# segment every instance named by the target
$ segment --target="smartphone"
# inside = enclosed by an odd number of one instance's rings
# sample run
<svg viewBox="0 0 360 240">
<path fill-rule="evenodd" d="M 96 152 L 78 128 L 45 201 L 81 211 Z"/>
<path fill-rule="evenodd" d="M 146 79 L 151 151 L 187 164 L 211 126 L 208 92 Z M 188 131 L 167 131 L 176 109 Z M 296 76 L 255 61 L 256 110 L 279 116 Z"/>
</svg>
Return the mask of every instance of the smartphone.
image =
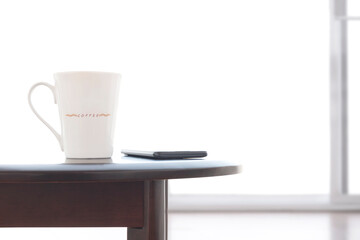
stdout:
<svg viewBox="0 0 360 240">
<path fill-rule="evenodd" d="M 202 158 L 207 156 L 207 152 L 205 151 L 148 151 L 128 150 L 122 150 L 121 152 L 127 156 L 136 157 L 146 158 L 158 160 L 181 159 Z"/>
</svg>

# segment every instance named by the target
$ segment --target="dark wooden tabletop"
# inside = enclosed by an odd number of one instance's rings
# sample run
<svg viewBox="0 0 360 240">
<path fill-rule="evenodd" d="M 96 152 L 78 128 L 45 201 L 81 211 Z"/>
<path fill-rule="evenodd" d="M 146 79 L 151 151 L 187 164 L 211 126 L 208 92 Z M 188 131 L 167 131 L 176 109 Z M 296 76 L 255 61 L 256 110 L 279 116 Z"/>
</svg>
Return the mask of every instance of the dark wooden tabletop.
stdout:
<svg viewBox="0 0 360 240">
<path fill-rule="evenodd" d="M 241 166 L 236 162 L 203 159 L 195 160 L 162 160 L 160 161 L 126 157 L 123 157 L 116 160 L 112 159 L 85 160 L 67 159 L 64 163 L 54 164 L 0 164 L 0 183 L 41 182 L 94 182 L 117 181 L 139 181 L 144 180 L 167 179 L 190 178 L 227 175 L 241 172 Z"/>
</svg>

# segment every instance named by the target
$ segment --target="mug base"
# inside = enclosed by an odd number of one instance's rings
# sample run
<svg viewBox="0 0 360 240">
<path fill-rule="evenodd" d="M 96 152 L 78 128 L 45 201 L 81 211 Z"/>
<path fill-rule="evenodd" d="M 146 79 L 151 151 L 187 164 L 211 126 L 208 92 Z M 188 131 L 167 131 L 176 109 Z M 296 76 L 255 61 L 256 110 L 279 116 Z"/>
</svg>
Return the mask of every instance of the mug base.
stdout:
<svg viewBox="0 0 360 240">
<path fill-rule="evenodd" d="M 112 159 L 110 158 L 66 158 L 65 161 L 66 164 L 99 164 L 112 163 Z"/>
</svg>

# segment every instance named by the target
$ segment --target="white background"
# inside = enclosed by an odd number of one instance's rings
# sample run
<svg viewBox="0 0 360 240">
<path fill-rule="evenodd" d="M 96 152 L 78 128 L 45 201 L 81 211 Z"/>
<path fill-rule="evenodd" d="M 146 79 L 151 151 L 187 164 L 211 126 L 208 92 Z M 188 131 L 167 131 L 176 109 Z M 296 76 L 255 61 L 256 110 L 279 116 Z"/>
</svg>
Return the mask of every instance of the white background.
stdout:
<svg viewBox="0 0 360 240">
<path fill-rule="evenodd" d="M 274 0 L 235 1 L 227 0 L 199 0 L 163 1 L 158 0 L 96 1 L 63 0 L 59 1 L 22 0 L 0 1 L 0 107 L 1 111 L 0 138 L 2 149 L 1 163 L 28 162 L 61 162 L 64 157 L 55 138 L 30 110 L 27 103 L 27 93 L 32 84 L 39 81 L 53 82 L 52 74 L 57 71 L 80 70 L 119 71 L 123 76 L 116 134 L 114 159 L 120 157 L 121 148 L 152 150 L 207 150 L 211 158 L 239 161 L 243 166 L 243 174 L 219 178 L 170 181 L 172 193 L 281 194 L 325 194 L 329 192 L 329 53 L 329 10 L 328 1 L 304 0 L 300 1 Z M 57 107 L 53 103 L 50 91 L 39 88 L 34 95 L 34 105 L 45 118 L 59 130 Z"/>
<path fill-rule="evenodd" d="M 350 16 L 360 16 L 360 1 L 358 0 L 347 0 L 347 15 Z"/>
<path fill-rule="evenodd" d="M 359 194 L 360 192 L 359 178 L 360 162 L 360 113 L 359 115 L 360 110 L 359 106 L 360 98 L 360 73 L 359 69 L 360 55 L 360 36 L 359 32 L 360 28 L 360 22 L 350 22 L 348 26 L 349 35 L 348 40 L 348 50 L 349 54 L 348 63 L 348 90 L 348 116 L 349 114 L 348 123 L 348 129 L 349 135 L 348 139 L 349 143 L 348 146 L 349 156 L 349 192 L 353 194 Z M 360 3 L 358 8 L 360 11 Z"/>
<path fill-rule="evenodd" d="M 349 190 L 350 194 L 360 194 L 359 176 L 360 164 L 360 149 L 359 145 L 360 141 L 360 116 L 359 112 L 360 92 L 360 73 L 359 69 L 360 55 L 360 47 L 359 43 L 360 39 L 360 24 L 357 20 L 356 22 L 349 22 L 348 27 L 348 154 L 349 162 L 348 160 L 349 178 Z M 360 16 L 360 0 L 348 0 L 348 4 L 347 8 L 348 12 L 348 16 Z"/>
</svg>

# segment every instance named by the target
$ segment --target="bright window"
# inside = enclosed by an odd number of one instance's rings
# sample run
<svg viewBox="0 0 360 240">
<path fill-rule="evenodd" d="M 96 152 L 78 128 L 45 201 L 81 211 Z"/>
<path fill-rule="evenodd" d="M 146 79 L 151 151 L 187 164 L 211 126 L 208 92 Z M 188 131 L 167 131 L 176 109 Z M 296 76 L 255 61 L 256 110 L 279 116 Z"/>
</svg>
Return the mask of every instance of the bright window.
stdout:
<svg viewBox="0 0 360 240">
<path fill-rule="evenodd" d="M 360 36 L 359 32 L 360 28 L 360 22 L 356 21 L 357 22 L 350 22 L 348 25 L 348 70 L 349 68 L 348 77 L 348 138 L 348 153 L 349 189 L 350 194 L 360 194 L 360 184 L 359 186 L 360 179 L 359 175 L 360 165 L 360 113 L 359 109 L 360 97 L 360 73 L 359 69 L 360 55 Z"/>
<path fill-rule="evenodd" d="M 64 1 L 16 0 L 0 2 L 0 63 L 2 67 L 0 73 L 0 104 L 2 111 L 1 138 L 3 163 L 25 158 L 30 163 L 40 158 L 47 162 L 63 158 L 55 138 L 36 118 L 28 107 L 26 97 L 31 84 L 40 81 L 53 82 L 52 73 L 57 71 L 84 70 L 119 71 L 123 76 L 117 127 L 114 158 L 120 156 L 120 149 L 207 150 L 211 158 L 237 160 L 245 167 L 241 175 L 220 178 L 171 181 L 171 193 L 301 194 L 325 194 L 329 192 L 329 85 L 328 66 L 329 36 L 328 3 L 324 1 L 302 0 L 293 1 L 281 0 L 268 1 L 202 0 L 162 1 L 158 0 L 106 1 Z M 34 96 L 34 104 L 49 122 L 59 127 L 57 110 L 47 89 L 39 89 Z"/>
</svg>

